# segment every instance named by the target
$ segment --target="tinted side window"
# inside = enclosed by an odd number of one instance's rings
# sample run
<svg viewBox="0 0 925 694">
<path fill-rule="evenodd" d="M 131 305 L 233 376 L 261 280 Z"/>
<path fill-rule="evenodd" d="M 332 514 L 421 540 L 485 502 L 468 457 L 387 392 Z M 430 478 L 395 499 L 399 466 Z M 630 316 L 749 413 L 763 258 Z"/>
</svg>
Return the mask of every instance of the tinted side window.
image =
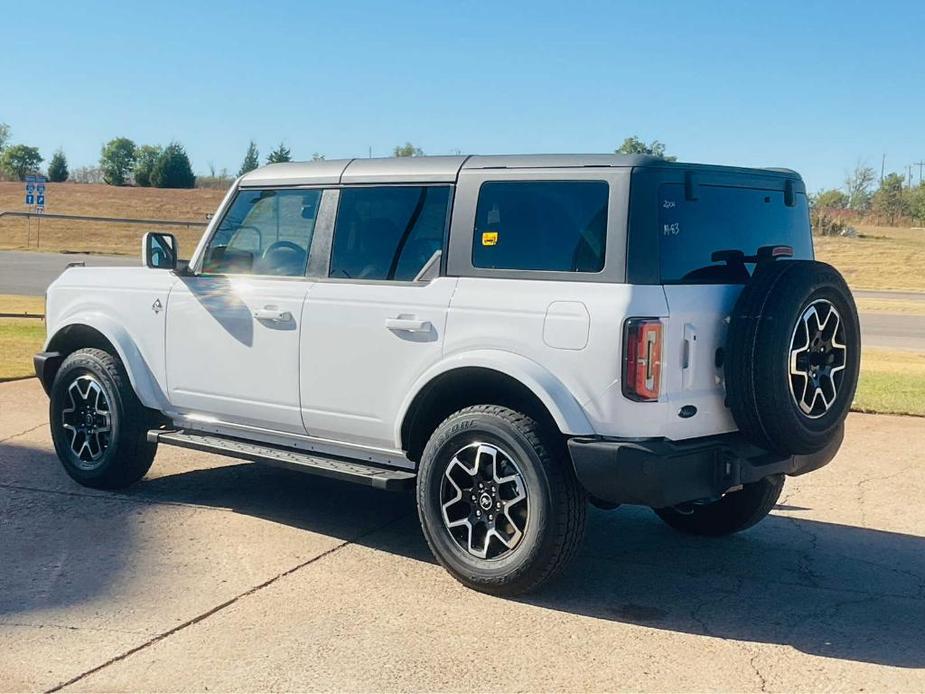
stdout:
<svg viewBox="0 0 925 694">
<path fill-rule="evenodd" d="M 437 251 L 442 250 L 447 217 L 450 188 L 446 186 L 383 186 L 347 188 L 342 189 L 334 234 L 330 268 L 330 277 L 378 280 L 412 281 Z"/>
<path fill-rule="evenodd" d="M 598 272 L 603 270 L 608 210 L 608 183 L 601 181 L 495 181 L 483 183 L 479 191 L 472 251 L 473 266 L 481 268 L 583 272 Z"/>
<path fill-rule="evenodd" d="M 748 279 L 741 264 L 737 267 L 711 259 L 712 253 L 722 250 L 740 250 L 746 255 L 754 255 L 760 246 L 787 245 L 794 247 L 794 258 L 812 259 L 812 244 L 806 195 L 801 193 L 794 194 L 793 206 L 786 206 L 783 191 L 704 185 L 696 186 L 696 200 L 686 200 L 683 184 L 667 183 L 659 187 L 659 233 L 661 279 L 663 283 L 740 283 Z"/>
<path fill-rule="evenodd" d="M 249 274 L 283 276 L 299 276 L 304 275 L 322 192 L 318 190 L 240 190 L 206 249 L 202 272 L 220 274 Z"/>
</svg>

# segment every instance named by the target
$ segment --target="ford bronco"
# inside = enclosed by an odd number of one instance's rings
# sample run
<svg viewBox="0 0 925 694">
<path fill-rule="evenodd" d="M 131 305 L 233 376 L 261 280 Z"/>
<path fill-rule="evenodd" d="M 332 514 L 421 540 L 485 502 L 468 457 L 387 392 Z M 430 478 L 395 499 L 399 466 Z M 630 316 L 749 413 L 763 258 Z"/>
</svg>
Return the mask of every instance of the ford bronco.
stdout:
<svg viewBox="0 0 925 694">
<path fill-rule="evenodd" d="M 716 537 L 743 530 L 765 517 L 778 500 L 785 479 L 828 464 L 840 446 L 858 375 L 860 347 L 856 306 L 838 271 L 814 259 L 805 185 L 795 171 L 671 163 L 648 156 L 538 155 L 363 159 L 275 164 L 248 173 L 234 183 L 188 262 L 181 261 L 175 237 L 155 232 L 143 236 L 141 268 L 68 268 L 47 291 L 47 342 L 34 363 L 49 398 L 53 442 L 66 472 L 82 486 L 122 488 L 144 478 L 160 444 L 204 450 L 387 489 L 414 488 L 423 532 L 437 560 L 459 581 L 481 591 L 511 596 L 535 588 L 564 566 L 580 544 L 589 502 L 608 509 L 621 504 L 645 505 L 678 531 Z"/>
</svg>

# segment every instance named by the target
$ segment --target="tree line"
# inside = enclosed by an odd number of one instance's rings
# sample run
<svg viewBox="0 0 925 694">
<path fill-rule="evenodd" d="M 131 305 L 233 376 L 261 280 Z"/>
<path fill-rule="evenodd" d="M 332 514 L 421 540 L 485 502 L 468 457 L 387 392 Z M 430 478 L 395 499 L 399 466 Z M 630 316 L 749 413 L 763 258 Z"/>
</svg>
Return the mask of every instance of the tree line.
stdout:
<svg viewBox="0 0 925 694">
<path fill-rule="evenodd" d="M 882 176 L 879 180 L 873 168 L 860 161 L 845 177 L 844 187 L 823 190 L 812 196 L 810 201 L 814 211 L 814 217 L 823 223 L 846 219 L 867 219 L 892 225 L 908 220 L 925 220 L 925 185 L 920 177 L 918 185 L 914 185 L 911 176 L 908 180 L 900 173 L 892 172 Z"/>
</svg>

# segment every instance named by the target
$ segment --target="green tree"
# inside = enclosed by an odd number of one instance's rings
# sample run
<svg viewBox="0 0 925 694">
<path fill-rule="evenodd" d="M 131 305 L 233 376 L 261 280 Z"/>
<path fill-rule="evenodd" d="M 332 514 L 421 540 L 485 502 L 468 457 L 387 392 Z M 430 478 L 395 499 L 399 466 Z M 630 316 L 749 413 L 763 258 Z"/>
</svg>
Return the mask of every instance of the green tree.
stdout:
<svg viewBox="0 0 925 694">
<path fill-rule="evenodd" d="M 0 123 L 0 151 L 2 151 L 6 145 L 8 141 L 10 133 L 10 126 L 5 123 Z"/>
<path fill-rule="evenodd" d="M 676 161 L 678 157 L 666 154 L 666 149 L 665 145 L 657 140 L 653 140 L 651 143 L 647 144 L 634 135 L 630 137 L 625 138 L 620 147 L 614 151 L 618 154 L 642 154 L 651 155 L 667 161 Z"/>
<path fill-rule="evenodd" d="M 180 143 L 172 142 L 159 155 L 151 173 L 151 185 L 160 188 L 193 188 L 195 184 L 195 179 L 188 156 Z"/>
<path fill-rule="evenodd" d="M 63 182 L 67 180 L 69 176 L 69 172 L 66 158 L 60 147 L 54 154 L 48 166 L 48 179 L 52 182 Z"/>
<path fill-rule="evenodd" d="M 268 164 L 288 162 L 291 161 L 291 154 L 290 149 L 285 147 L 284 143 L 280 143 L 279 146 L 268 155 L 267 160 Z"/>
<path fill-rule="evenodd" d="M 410 157 L 423 156 L 424 154 L 423 149 L 416 147 L 411 143 L 407 142 L 403 145 L 396 146 L 393 151 L 393 157 Z"/>
<path fill-rule="evenodd" d="M 848 205 L 848 195 L 841 191 L 836 189 L 822 190 L 813 198 L 812 202 L 814 206 L 823 209 L 845 209 Z"/>
<path fill-rule="evenodd" d="M 118 137 L 105 144 L 101 150 L 100 167 L 103 171 L 104 180 L 107 184 L 119 186 L 126 185 L 134 165 L 136 153 L 136 148 L 133 141 L 124 137 Z"/>
<path fill-rule="evenodd" d="M 43 159 L 40 155 L 38 148 L 24 145 L 13 145 L 5 148 L 0 156 L 0 167 L 7 175 L 20 181 L 24 180 L 26 175 L 35 173 Z"/>
<path fill-rule="evenodd" d="M 238 173 L 239 177 L 259 167 L 259 152 L 254 141 L 250 141 L 246 154 Z"/>
<path fill-rule="evenodd" d="M 904 182 L 903 176 L 898 173 L 890 173 L 883 180 L 880 187 L 872 197 L 871 208 L 875 213 L 887 219 L 891 225 L 902 217 L 909 215 L 909 205 L 903 194 Z"/>
<path fill-rule="evenodd" d="M 848 198 L 848 208 L 853 210 L 864 211 L 870 207 L 872 195 L 872 187 L 876 177 L 875 171 L 860 160 L 852 171 L 847 174 L 845 182 Z"/>
<path fill-rule="evenodd" d="M 925 221 L 925 185 L 920 183 L 918 186 L 908 191 L 908 198 L 909 212 L 915 219 L 921 222 Z"/>
<path fill-rule="evenodd" d="M 152 184 L 152 173 L 159 157 L 162 152 L 162 147 L 155 145 L 143 145 L 137 148 L 134 167 L 134 180 L 136 185 L 143 187 L 150 187 Z"/>
</svg>

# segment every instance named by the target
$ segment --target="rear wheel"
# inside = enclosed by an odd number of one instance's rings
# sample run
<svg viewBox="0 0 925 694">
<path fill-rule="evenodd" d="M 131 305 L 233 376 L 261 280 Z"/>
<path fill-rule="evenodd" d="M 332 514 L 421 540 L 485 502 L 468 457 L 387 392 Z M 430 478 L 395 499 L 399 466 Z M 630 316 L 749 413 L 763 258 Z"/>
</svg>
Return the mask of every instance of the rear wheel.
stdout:
<svg viewBox="0 0 925 694">
<path fill-rule="evenodd" d="M 754 483 L 745 484 L 741 490 L 729 493 L 714 502 L 702 504 L 694 503 L 668 508 L 654 509 L 655 513 L 669 525 L 677 530 L 690 534 L 706 536 L 722 536 L 738 532 L 751 527 L 766 517 L 776 504 L 782 492 L 784 481 L 783 475 L 774 475 Z"/>
<path fill-rule="evenodd" d="M 100 349 L 80 349 L 68 356 L 58 370 L 51 390 L 50 407 L 51 432 L 56 452 L 67 474 L 82 486 L 103 489 L 123 488 L 141 479 L 152 465 L 157 445 L 146 442 L 146 433 L 153 420 L 135 394 L 122 364 L 116 357 Z"/>
<path fill-rule="evenodd" d="M 517 595 L 535 588 L 561 570 L 574 554 L 583 536 L 587 502 L 567 460 L 563 457 L 556 432 L 549 432 L 528 416 L 500 406 L 482 405 L 466 408 L 450 416 L 433 433 L 423 453 L 417 483 L 418 508 L 424 535 L 437 560 L 459 581 L 477 590 L 498 595 Z"/>
</svg>

